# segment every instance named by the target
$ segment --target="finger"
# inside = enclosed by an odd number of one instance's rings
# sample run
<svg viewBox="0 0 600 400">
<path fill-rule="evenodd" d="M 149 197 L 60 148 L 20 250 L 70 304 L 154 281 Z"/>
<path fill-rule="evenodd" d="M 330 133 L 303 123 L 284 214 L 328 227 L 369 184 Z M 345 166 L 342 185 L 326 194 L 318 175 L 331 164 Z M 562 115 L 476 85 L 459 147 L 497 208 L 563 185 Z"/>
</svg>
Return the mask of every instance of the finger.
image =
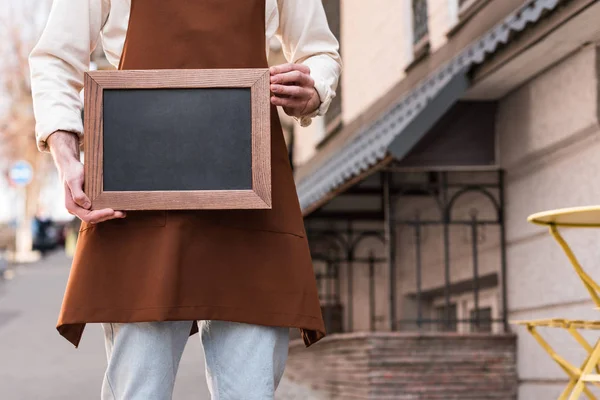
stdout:
<svg viewBox="0 0 600 400">
<path fill-rule="evenodd" d="M 85 220 L 91 224 L 95 224 L 112 219 L 119 218 L 114 210 L 107 208 L 101 210 L 93 210 L 95 211 L 84 210 L 88 213 L 85 214 Z"/>
<path fill-rule="evenodd" d="M 71 196 L 74 202 L 79 206 L 85 209 L 89 209 L 91 206 L 91 202 L 88 197 L 83 190 L 83 180 L 79 177 L 74 177 L 67 180 L 66 182 L 71 193 Z"/>
<path fill-rule="evenodd" d="M 271 102 L 273 105 L 300 110 L 304 109 L 305 107 L 306 101 L 302 101 L 295 98 L 283 98 L 276 96 L 272 96 L 271 98 Z"/>
<path fill-rule="evenodd" d="M 271 85 L 271 90 L 276 96 L 285 97 L 292 97 L 304 99 L 308 99 L 312 96 L 312 92 L 308 89 L 303 87 L 298 86 L 278 85 Z"/>
<path fill-rule="evenodd" d="M 84 221 L 91 224 L 95 224 L 107 219 L 111 219 L 115 218 L 115 214 L 114 210 L 110 209 L 106 209 L 90 211 L 85 209 L 80 208 L 80 210 L 76 210 L 78 216 Z"/>
<path fill-rule="evenodd" d="M 112 209 L 107 208 L 107 209 L 96 210 L 92 211 L 88 211 L 88 216 L 93 223 L 97 223 L 101 222 L 105 220 L 125 218 L 125 213 L 121 211 L 116 211 Z"/>
<path fill-rule="evenodd" d="M 70 214 L 74 215 L 83 221 L 87 223 L 95 223 L 99 220 L 108 217 L 114 217 L 116 213 L 111 209 L 106 209 L 90 211 L 90 210 L 83 208 L 76 204 L 72 198 L 67 191 L 65 198 L 65 205 L 67 209 Z"/>
<path fill-rule="evenodd" d="M 275 75 L 290 72 L 296 70 L 302 72 L 306 74 L 310 74 L 310 68 L 307 66 L 303 64 L 293 63 L 286 63 L 288 64 L 284 64 L 276 66 L 271 67 L 270 70 L 271 75 Z"/>
<path fill-rule="evenodd" d="M 88 212 L 85 215 L 89 222 L 94 223 L 102 222 L 103 220 L 114 219 L 121 219 L 126 217 L 126 213 L 119 211 L 115 211 L 111 209 L 103 209 L 101 210 L 96 210 L 92 211 L 84 210 Z"/>
<path fill-rule="evenodd" d="M 121 218 L 126 218 L 126 213 L 122 211 L 115 211 L 111 209 L 106 209 L 90 211 L 89 209 L 82 207 L 77 203 L 75 201 L 75 197 L 72 193 L 72 189 L 65 183 L 65 207 L 69 213 L 78 217 L 82 220 L 89 223 L 97 223 L 108 219 Z M 86 195 L 87 202 L 89 202 L 89 200 Z"/>
<path fill-rule="evenodd" d="M 93 221 L 92 224 L 97 224 L 114 219 L 119 219 L 122 217 L 118 217 L 117 218 L 116 213 L 111 216 L 108 216 L 97 218 L 94 219 L 94 223 Z"/>
<path fill-rule="evenodd" d="M 310 75 L 304 73 L 299 71 L 293 71 L 285 73 L 276 75 L 271 77 L 271 84 L 281 84 L 288 85 L 292 84 L 311 88 L 314 87 L 314 81 Z"/>
</svg>

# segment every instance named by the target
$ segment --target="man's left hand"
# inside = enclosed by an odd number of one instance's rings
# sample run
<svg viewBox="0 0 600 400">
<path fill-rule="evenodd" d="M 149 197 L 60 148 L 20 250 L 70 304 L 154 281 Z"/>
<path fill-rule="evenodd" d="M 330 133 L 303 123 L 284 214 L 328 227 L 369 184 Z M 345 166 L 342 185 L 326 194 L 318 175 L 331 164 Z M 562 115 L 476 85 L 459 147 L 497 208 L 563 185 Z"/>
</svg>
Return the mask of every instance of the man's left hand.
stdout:
<svg viewBox="0 0 600 400">
<path fill-rule="evenodd" d="M 310 75 L 310 70 L 308 66 L 301 64 L 291 64 L 291 63 L 272 67 L 270 68 L 271 78 L 271 84 L 270 88 L 273 95 L 271 97 L 271 103 L 277 106 L 281 106 L 288 115 L 295 117 L 300 117 L 311 114 L 319 108 L 320 104 L 320 98 L 314 86 L 314 81 Z"/>
</svg>

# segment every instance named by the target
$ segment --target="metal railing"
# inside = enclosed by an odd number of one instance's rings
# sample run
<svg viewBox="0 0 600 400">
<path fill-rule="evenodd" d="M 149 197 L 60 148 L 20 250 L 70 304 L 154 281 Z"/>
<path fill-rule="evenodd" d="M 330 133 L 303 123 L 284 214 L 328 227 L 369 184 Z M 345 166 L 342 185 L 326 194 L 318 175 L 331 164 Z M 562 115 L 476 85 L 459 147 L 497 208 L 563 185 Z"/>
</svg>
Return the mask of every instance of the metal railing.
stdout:
<svg viewBox="0 0 600 400">
<path fill-rule="evenodd" d="M 503 199 L 503 175 L 501 171 L 493 173 L 496 181 L 459 183 L 449 180 L 449 172 L 432 173 L 432 181 L 416 184 L 394 184 L 394 179 L 385 179 L 396 172 L 382 172 L 382 184 L 379 195 L 383 209 L 377 212 L 356 210 L 335 212 L 318 211 L 307 219 L 307 232 L 316 267 L 316 276 L 322 301 L 324 317 L 330 332 L 351 332 L 356 330 L 356 288 L 367 292 L 368 306 L 361 304 L 361 309 L 368 309 L 367 322 L 361 321 L 360 330 L 403 330 L 477 332 L 507 332 L 505 275 L 506 269 Z M 424 218 L 418 208 L 410 219 L 396 217 L 394 210 L 396 204 L 403 204 L 403 197 L 414 197 L 419 195 L 434 201 L 438 208 L 440 218 Z M 441 285 L 426 284 L 423 274 L 431 271 L 432 265 L 425 263 L 423 255 L 437 252 Z M 453 212 L 456 205 L 465 195 L 470 195 L 469 203 L 485 204 L 487 212 L 482 218 L 476 208 L 472 208 L 467 219 L 458 216 L 465 214 Z M 496 293 L 498 300 L 493 308 L 488 303 L 482 304 L 481 295 L 483 291 Z M 358 221 L 381 222 L 382 229 L 358 229 Z M 462 259 L 458 261 L 451 257 L 451 251 L 459 240 L 461 245 Z M 457 297 L 471 304 L 469 309 L 458 314 Z M 439 234 L 436 245 L 426 242 L 426 230 Z M 322 229 L 313 225 L 323 226 L 323 221 L 328 221 L 331 226 L 345 224 L 345 229 Z M 377 190 L 354 190 L 353 195 L 377 195 Z M 412 255 L 412 266 L 405 261 L 399 264 L 400 255 L 408 253 Z M 395 243 L 400 229 L 403 240 L 390 251 L 389 242 Z M 495 243 L 486 243 L 488 230 L 493 230 Z M 486 262 L 482 264 L 481 244 L 486 244 Z M 494 269 L 489 266 L 490 251 L 495 252 Z M 410 275 L 410 279 L 389 279 L 399 274 Z M 381 298 L 387 298 L 386 313 L 382 312 Z M 460 280 L 456 276 L 457 268 L 461 268 Z M 398 311 L 398 303 L 404 304 L 403 310 Z M 397 287 L 396 282 L 402 282 L 402 288 Z M 385 296 L 376 294 L 381 290 Z M 355 278 L 358 272 L 362 278 Z M 322 224 L 314 224 L 318 219 Z"/>
</svg>

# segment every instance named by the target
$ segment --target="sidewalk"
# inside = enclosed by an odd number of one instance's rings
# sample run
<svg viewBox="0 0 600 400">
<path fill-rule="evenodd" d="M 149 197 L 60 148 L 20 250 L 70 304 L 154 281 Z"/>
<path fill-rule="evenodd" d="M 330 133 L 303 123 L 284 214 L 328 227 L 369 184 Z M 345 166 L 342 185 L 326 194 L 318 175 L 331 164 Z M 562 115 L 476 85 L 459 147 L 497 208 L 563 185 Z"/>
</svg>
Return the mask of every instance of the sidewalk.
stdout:
<svg viewBox="0 0 600 400">
<path fill-rule="evenodd" d="M 100 325 L 88 324 L 80 346 L 77 350 L 57 333 L 55 326 L 71 262 L 62 252 L 57 252 L 36 263 L 17 267 L 12 280 L 0 280 L 0 400 L 79 400 L 98 399 L 106 362 L 102 332 Z M 195 335 L 190 338 L 183 356 L 177 378 L 173 400 L 210 400 L 205 380 L 204 361 L 199 336 Z M 312 394 L 283 378 L 276 400 L 313 400 Z"/>
<path fill-rule="evenodd" d="M 62 253 L 55 253 L 38 263 L 17 267 L 15 278 L 9 281 L 0 281 L 0 400 L 78 400 L 99 399 L 99 393 L 106 362 L 101 328 L 96 324 L 87 326 L 80 348 L 76 349 L 56 332 L 55 325 L 71 261 Z M 204 377 L 204 364 L 199 338 L 196 334 L 189 341 L 181 363 L 175 391 L 174 400 L 208 400 L 209 396 Z"/>
</svg>

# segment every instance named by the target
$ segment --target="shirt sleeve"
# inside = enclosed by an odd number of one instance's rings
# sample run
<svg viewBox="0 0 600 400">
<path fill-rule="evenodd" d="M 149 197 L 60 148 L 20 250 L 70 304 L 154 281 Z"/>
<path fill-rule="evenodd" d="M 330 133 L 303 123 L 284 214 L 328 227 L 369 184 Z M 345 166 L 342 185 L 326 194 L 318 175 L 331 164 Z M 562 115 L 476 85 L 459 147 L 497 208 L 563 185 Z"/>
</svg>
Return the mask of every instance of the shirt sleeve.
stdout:
<svg viewBox="0 0 600 400">
<path fill-rule="evenodd" d="M 46 140 L 53 133 L 59 130 L 74 132 L 81 139 L 83 135 L 83 126 L 81 114 L 82 104 L 79 94 L 83 87 L 84 72 L 89 69 L 90 56 L 96 45 L 103 25 L 107 18 L 110 7 L 110 0 L 54 0 L 45 29 L 29 57 L 34 112 L 36 120 L 35 132 L 39 151 L 48 151 Z"/>
<path fill-rule="evenodd" d="M 306 64 L 310 69 L 311 75 L 315 82 L 315 88 L 319 95 L 321 102 L 319 109 L 310 115 L 302 116 L 299 120 L 302 126 L 309 126 L 313 117 L 325 115 L 335 95 L 342 67 L 342 63 L 339 53 L 339 44 L 329 27 L 324 9 L 321 0 L 278 0 L 279 18 L 279 26 L 276 36 L 280 39 L 285 57 L 289 62 Z"/>
</svg>

